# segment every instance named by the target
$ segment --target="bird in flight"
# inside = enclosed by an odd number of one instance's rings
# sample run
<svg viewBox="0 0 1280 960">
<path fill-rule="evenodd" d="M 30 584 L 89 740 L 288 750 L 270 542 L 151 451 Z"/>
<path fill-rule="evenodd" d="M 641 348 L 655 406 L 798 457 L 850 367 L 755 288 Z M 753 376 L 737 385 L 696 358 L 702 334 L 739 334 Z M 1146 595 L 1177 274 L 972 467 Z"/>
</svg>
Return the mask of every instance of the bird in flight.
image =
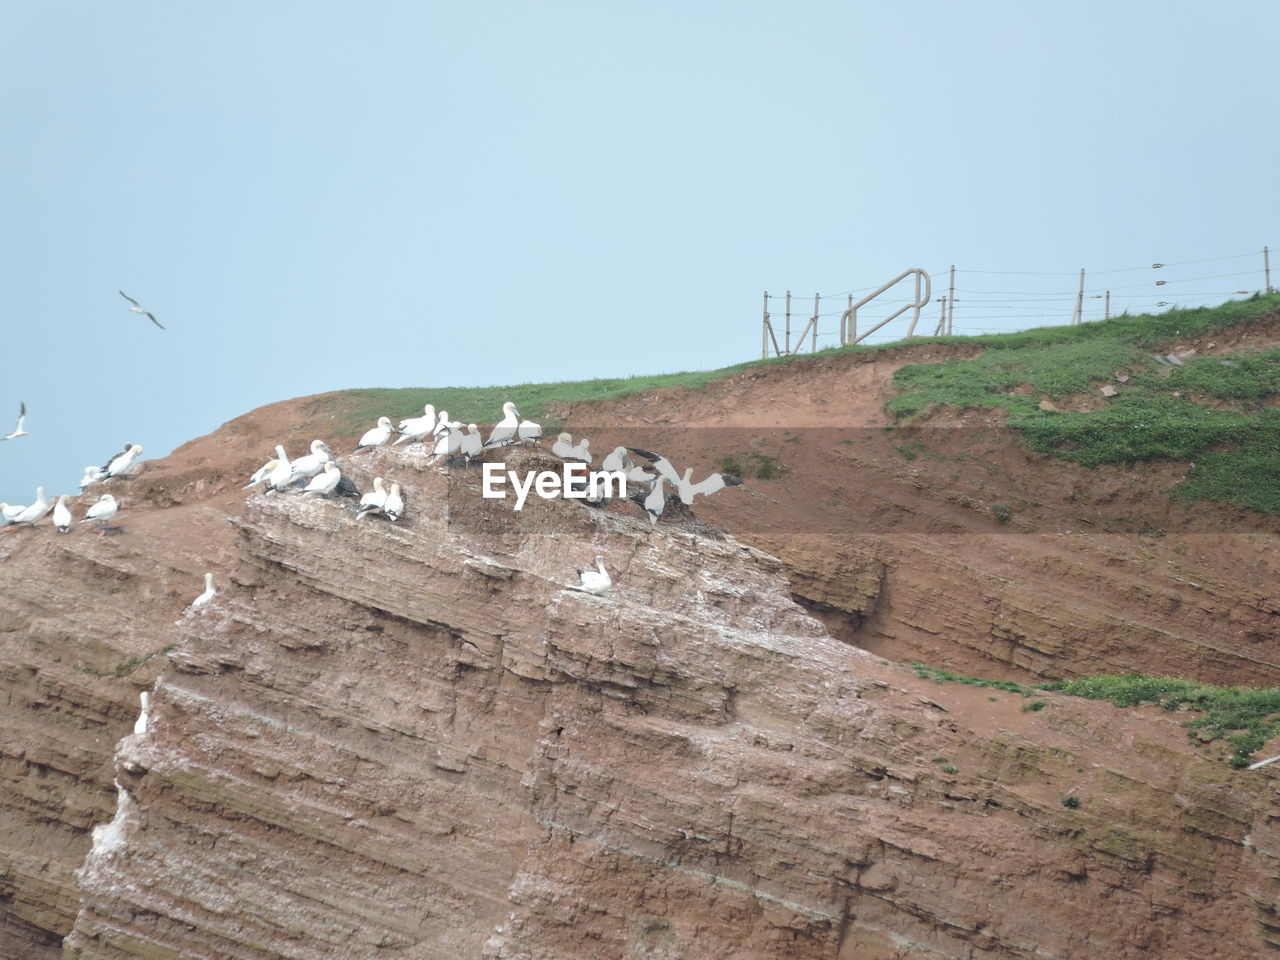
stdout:
<svg viewBox="0 0 1280 960">
<path fill-rule="evenodd" d="M 0 440 L 8 440 L 29 435 L 24 428 L 24 424 L 26 413 L 25 402 L 20 402 L 20 413 L 13 431 L 6 436 L 0 437 Z"/>
<path fill-rule="evenodd" d="M 153 314 L 141 306 L 137 301 L 130 297 L 122 291 L 118 291 L 120 295 L 131 303 L 130 312 L 145 316 L 162 329 L 166 328 L 155 318 Z"/>
</svg>

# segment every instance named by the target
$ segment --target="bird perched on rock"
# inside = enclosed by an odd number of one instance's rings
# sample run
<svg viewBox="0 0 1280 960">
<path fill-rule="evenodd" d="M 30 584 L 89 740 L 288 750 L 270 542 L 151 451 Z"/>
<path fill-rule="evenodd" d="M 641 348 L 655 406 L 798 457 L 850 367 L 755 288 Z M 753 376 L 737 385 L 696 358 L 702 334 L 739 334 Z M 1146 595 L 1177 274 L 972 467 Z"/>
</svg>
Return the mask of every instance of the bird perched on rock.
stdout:
<svg viewBox="0 0 1280 960">
<path fill-rule="evenodd" d="M 64 495 L 59 497 L 56 504 L 53 509 L 52 519 L 55 526 L 59 532 L 64 534 L 68 532 L 73 521 L 72 516 L 67 506 L 68 497 Z"/>
<path fill-rule="evenodd" d="M 596 569 L 587 568 L 579 571 L 581 583 L 573 588 L 596 595 L 601 595 L 610 589 L 612 582 L 603 562 L 602 556 L 597 555 L 595 559 L 596 563 Z"/>
<path fill-rule="evenodd" d="M 135 722 L 133 733 L 136 735 L 146 735 L 149 723 L 150 701 L 150 694 L 146 691 L 141 691 L 140 696 L 141 713 Z"/>
<path fill-rule="evenodd" d="M 468 463 L 475 460 L 482 454 L 484 446 L 483 438 L 476 423 L 469 423 L 466 427 L 466 432 L 463 436 L 460 451 Z"/>
<path fill-rule="evenodd" d="M 432 403 L 427 403 L 424 407 L 424 414 L 420 417 L 404 419 L 400 422 L 397 429 L 401 436 L 393 442 L 394 446 L 406 441 L 418 442 L 431 435 L 435 431 L 437 422 L 435 409 Z"/>
<path fill-rule="evenodd" d="M 508 401 L 503 403 L 503 411 L 504 415 L 501 421 L 495 425 L 484 447 L 491 447 L 509 444 L 517 440 L 521 420 L 518 410 L 513 402 Z"/>
<path fill-rule="evenodd" d="M 94 483 L 99 482 L 105 478 L 105 472 L 103 468 L 92 465 L 84 467 L 84 475 L 79 484 L 81 490 Z"/>
<path fill-rule="evenodd" d="M 393 432 L 390 418 L 383 416 L 378 418 L 377 425 L 366 432 L 359 440 L 356 449 L 359 450 L 385 444 Z"/>
<path fill-rule="evenodd" d="M 370 513 L 381 512 L 386 501 L 388 492 L 385 488 L 385 480 L 381 477 L 375 477 L 373 481 L 374 489 L 361 497 L 357 515 L 357 519 L 361 518 Z"/>
<path fill-rule="evenodd" d="M 107 529 L 119 529 L 108 526 L 110 520 L 114 518 L 118 510 L 118 503 L 112 495 L 104 494 L 92 505 L 88 509 L 85 516 L 80 523 L 96 522 L 100 533 Z"/>
<path fill-rule="evenodd" d="M 205 588 L 203 592 L 192 601 L 188 608 L 188 612 L 197 610 L 209 603 L 217 593 L 216 589 L 213 582 L 213 574 L 208 572 L 204 574 L 204 580 Z"/>
<path fill-rule="evenodd" d="M 36 501 L 22 509 L 9 522 L 15 525 L 22 524 L 28 524 L 33 525 L 46 515 L 54 504 L 46 498 L 43 487 L 38 487 Z"/>
<path fill-rule="evenodd" d="M 305 489 L 302 495 L 318 494 L 325 497 L 331 496 L 336 490 L 342 479 L 341 471 L 333 461 L 327 461 L 323 466 L 320 472 L 313 477 Z"/>
<path fill-rule="evenodd" d="M 136 444 L 131 444 L 125 451 L 113 457 L 103 469 L 104 473 L 104 480 L 115 478 L 128 472 L 143 451 L 143 446 Z"/>
<path fill-rule="evenodd" d="M 400 484 L 393 482 L 384 502 L 381 512 L 392 522 L 397 521 L 404 511 L 404 502 L 401 492 Z"/>
<path fill-rule="evenodd" d="M 324 441 L 318 439 L 311 442 L 310 453 L 291 462 L 291 473 L 287 486 L 309 480 L 321 471 L 326 463 L 332 460 L 332 455 Z"/>
</svg>

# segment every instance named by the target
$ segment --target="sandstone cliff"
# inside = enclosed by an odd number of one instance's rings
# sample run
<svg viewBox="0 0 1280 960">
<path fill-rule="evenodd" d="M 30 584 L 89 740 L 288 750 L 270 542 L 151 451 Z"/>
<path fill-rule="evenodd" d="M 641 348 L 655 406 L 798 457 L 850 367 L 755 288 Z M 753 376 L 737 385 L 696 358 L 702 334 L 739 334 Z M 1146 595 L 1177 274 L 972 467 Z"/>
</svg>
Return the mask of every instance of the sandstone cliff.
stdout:
<svg viewBox="0 0 1280 960">
<path fill-rule="evenodd" d="M 0 687 L 5 691 L 0 780 L 0 956 L 90 957 L 835 957 L 1255 957 L 1280 940 L 1274 767 L 1245 775 L 1222 764 L 1219 744 L 1193 746 L 1176 716 L 1045 695 L 1045 709 L 1027 713 L 1022 696 L 920 681 L 898 658 L 1023 677 L 1162 664 L 1207 679 L 1270 679 L 1275 669 L 1273 602 L 1229 563 L 1277 566 L 1271 536 L 1196 532 L 1176 537 L 992 532 L 987 517 L 944 496 L 931 498 L 941 531 L 777 534 L 761 519 L 786 485 L 839 483 L 797 468 L 817 449 L 796 442 L 796 469 L 701 511 L 738 535 L 535 500 L 520 514 L 479 498 L 474 476 L 442 473 L 382 450 L 361 457 L 358 476 L 396 475 L 412 508 L 400 525 L 355 519 L 336 503 L 239 495 L 236 480 L 284 418 L 303 436 L 324 435 L 321 405 L 307 421 L 296 404 L 228 426 L 130 480 L 124 535 L 14 531 L 0 545 Z M 599 552 L 615 575 L 613 594 L 599 599 L 563 588 Z M 217 571 L 222 592 L 207 609 L 182 616 L 205 568 Z M 131 735 L 140 690 L 154 689 L 149 731 Z M 863 461 L 884 474 L 918 468 L 869 452 Z M 837 387 L 868 372 L 849 362 L 824 372 Z M 711 391 L 685 402 L 709 412 L 725 399 Z M 716 390 L 761 389 L 753 375 Z"/>
</svg>

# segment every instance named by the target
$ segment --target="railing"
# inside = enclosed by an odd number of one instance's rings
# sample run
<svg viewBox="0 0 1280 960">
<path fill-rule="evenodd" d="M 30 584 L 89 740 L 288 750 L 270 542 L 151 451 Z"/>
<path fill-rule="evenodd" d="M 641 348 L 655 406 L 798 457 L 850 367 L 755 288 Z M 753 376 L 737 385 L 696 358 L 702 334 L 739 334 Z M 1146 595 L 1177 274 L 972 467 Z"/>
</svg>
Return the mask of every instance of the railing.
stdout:
<svg viewBox="0 0 1280 960">
<path fill-rule="evenodd" d="M 914 311 L 906 336 L 912 338 L 922 308 L 931 301 L 931 277 L 924 269 L 912 268 L 903 272 L 853 304 L 841 314 L 839 343 L 846 345 L 857 343 L 909 310 Z M 857 316 L 858 310 L 908 277 L 915 276 L 915 296 L 913 301 L 904 305 L 864 332 L 859 334 L 857 328 Z"/>
</svg>

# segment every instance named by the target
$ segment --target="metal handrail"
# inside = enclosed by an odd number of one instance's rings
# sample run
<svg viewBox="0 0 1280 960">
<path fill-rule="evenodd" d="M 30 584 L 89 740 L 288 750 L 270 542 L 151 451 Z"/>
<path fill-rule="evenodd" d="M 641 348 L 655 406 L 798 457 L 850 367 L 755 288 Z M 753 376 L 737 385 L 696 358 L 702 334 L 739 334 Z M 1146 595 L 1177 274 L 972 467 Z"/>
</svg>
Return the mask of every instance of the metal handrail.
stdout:
<svg viewBox="0 0 1280 960">
<path fill-rule="evenodd" d="M 857 343 L 898 317 L 911 308 L 915 311 L 907 332 L 907 337 L 914 336 L 914 331 L 922 308 L 931 300 L 931 278 L 927 272 L 918 268 L 912 268 L 904 271 L 896 277 L 852 305 L 842 313 L 840 323 L 840 344 L 845 345 Z M 857 310 L 914 273 L 915 277 L 915 300 L 901 307 L 883 320 L 860 335 L 857 334 Z M 923 296 L 921 289 L 923 279 Z"/>
</svg>

